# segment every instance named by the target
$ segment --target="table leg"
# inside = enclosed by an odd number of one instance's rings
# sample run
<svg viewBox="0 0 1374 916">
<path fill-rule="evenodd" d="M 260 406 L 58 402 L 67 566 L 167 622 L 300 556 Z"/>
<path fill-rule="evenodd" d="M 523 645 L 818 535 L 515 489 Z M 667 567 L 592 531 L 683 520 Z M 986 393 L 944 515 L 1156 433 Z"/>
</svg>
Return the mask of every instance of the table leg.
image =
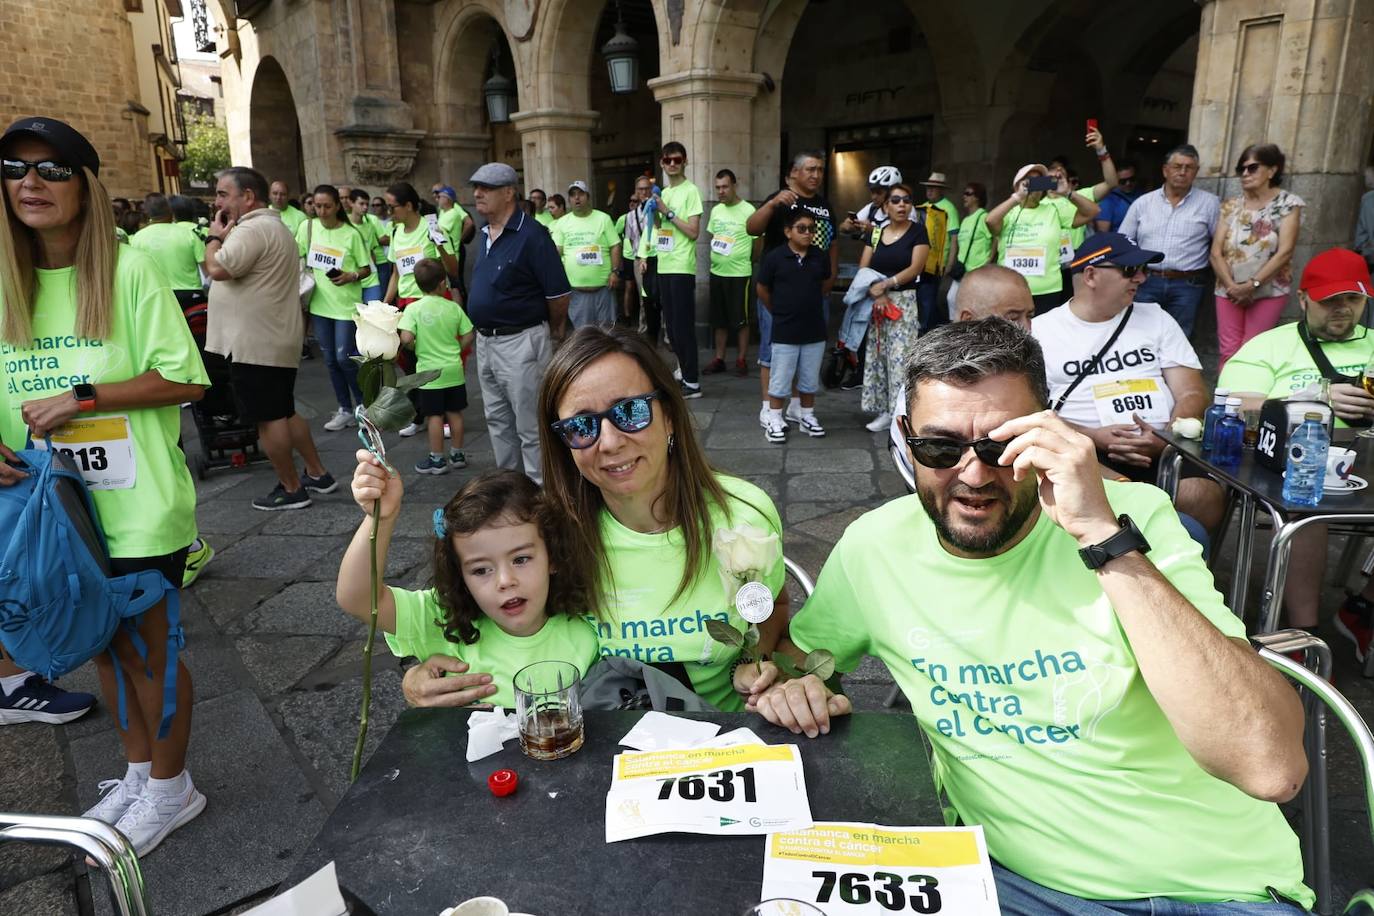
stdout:
<svg viewBox="0 0 1374 916">
<path fill-rule="evenodd" d="M 1232 613 L 1243 620 L 1253 559 L 1253 551 L 1255 531 L 1255 501 L 1252 495 L 1245 491 L 1239 491 L 1241 500 L 1239 529 L 1237 533 L 1237 551 L 1231 586 L 1230 605 Z M 1214 551 L 1219 551 L 1220 544 L 1214 546 Z"/>
<path fill-rule="evenodd" d="M 1168 494 L 1172 503 L 1176 500 L 1178 486 L 1181 474 L 1181 467 L 1184 460 L 1184 454 L 1172 446 L 1167 446 L 1161 454 L 1156 484 Z"/>
</svg>

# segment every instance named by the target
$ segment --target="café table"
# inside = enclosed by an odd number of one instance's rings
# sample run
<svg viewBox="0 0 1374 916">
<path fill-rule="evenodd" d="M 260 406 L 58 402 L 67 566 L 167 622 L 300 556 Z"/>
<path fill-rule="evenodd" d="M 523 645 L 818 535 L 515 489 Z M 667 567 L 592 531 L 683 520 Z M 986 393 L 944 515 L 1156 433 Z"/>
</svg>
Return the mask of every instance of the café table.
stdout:
<svg viewBox="0 0 1374 916">
<path fill-rule="evenodd" d="M 469 764 L 465 759 L 468 710 L 410 709 L 403 712 L 281 887 L 292 887 L 333 859 L 341 886 L 377 915 L 436 916 L 444 908 L 483 894 L 502 898 L 513 912 L 542 916 L 603 916 L 617 913 L 738 916 L 760 901 L 765 838 L 669 834 L 608 844 L 604 841 L 606 796 L 619 741 L 643 715 L 642 711 L 586 711 L 584 747 L 563 760 L 537 761 L 524 756 L 513 738 L 501 752 Z M 722 725 L 722 732 L 747 726 L 768 744 L 796 743 L 800 749 L 813 818 L 907 826 L 941 826 L 943 821 L 922 737 L 912 715 L 861 712 L 835 719 L 830 734 L 809 740 L 746 713 L 676 713 Z M 513 795 L 495 798 L 487 787 L 487 777 L 501 767 L 516 770 L 520 785 Z"/>
</svg>

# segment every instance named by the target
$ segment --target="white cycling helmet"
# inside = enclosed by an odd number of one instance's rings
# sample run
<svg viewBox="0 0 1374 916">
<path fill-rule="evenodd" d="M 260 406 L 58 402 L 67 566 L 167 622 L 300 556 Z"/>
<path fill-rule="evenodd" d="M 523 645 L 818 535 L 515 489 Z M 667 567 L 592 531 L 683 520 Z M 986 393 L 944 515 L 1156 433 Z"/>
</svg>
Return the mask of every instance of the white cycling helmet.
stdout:
<svg viewBox="0 0 1374 916">
<path fill-rule="evenodd" d="M 901 172 L 894 166 L 881 166 L 876 168 L 869 174 L 867 183 L 870 188 L 891 187 L 902 182 Z"/>
</svg>

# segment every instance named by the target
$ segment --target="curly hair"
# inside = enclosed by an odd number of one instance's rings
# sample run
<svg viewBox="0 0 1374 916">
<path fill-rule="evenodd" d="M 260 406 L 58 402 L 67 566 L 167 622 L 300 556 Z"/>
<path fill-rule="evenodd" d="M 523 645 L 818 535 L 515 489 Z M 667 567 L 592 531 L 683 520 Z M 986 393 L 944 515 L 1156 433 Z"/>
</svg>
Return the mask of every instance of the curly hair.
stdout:
<svg viewBox="0 0 1374 916">
<path fill-rule="evenodd" d="M 584 567 L 574 562 L 568 538 L 560 532 L 557 517 L 534 482 L 522 473 L 504 469 L 484 472 L 464 485 L 442 510 L 445 537 L 436 537 L 433 562 L 435 591 L 444 616 L 435 622 L 442 627 L 446 640 L 458 644 L 473 644 L 480 638 L 475 623 L 485 616 L 464 581 L 460 560 L 452 536 L 471 534 L 485 527 L 501 524 L 535 523 L 548 552 L 550 575 L 549 589 L 545 612 L 550 617 L 562 613 L 578 616 L 590 609 L 590 579 Z"/>
</svg>

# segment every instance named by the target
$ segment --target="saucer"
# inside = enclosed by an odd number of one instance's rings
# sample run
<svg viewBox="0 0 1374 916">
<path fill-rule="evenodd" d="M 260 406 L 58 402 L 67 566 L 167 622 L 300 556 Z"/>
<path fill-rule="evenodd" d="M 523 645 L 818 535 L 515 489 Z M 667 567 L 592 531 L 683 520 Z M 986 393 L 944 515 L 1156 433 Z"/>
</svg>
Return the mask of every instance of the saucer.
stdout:
<svg viewBox="0 0 1374 916">
<path fill-rule="evenodd" d="M 1323 492 L 1333 494 L 1343 494 L 1357 492 L 1369 486 L 1368 481 L 1352 473 L 1345 481 L 1338 480 L 1334 484 L 1324 479 L 1323 484 Z"/>
</svg>

